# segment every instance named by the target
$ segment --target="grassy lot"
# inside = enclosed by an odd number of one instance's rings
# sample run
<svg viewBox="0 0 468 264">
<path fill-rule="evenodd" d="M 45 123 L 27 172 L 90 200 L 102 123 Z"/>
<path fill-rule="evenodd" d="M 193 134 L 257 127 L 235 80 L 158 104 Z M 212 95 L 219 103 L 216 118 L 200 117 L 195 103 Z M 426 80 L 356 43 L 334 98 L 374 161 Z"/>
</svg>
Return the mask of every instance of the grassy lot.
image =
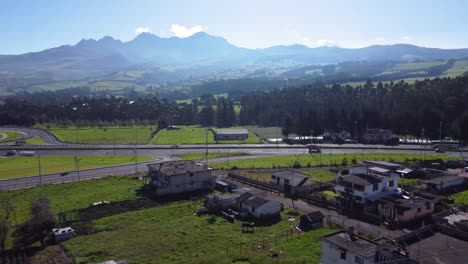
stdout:
<svg viewBox="0 0 468 264">
<path fill-rule="evenodd" d="M 136 192 L 143 185 L 142 181 L 133 179 L 132 176 L 112 176 L 99 179 L 69 183 L 39 186 L 34 188 L 0 191 L 0 201 L 10 200 L 14 207 L 14 223 L 22 223 L 30 217 L 30 206 L 33 201 L 45 196 L 49 198 L 52 207 L 55 213 L 70 211 L 87 207 L 94 202 L 105 200 L 110 202 L 128 200 L 139 198 Z"/>
<path fill-rule="evenodd" d="M 240 222 L 231 223 L 219 217 L 205 215 L 200 217 L 194 216 L 194 211 L 200 204 L 199 202 L 191 203 L 186 202 L 111 216 L 94 221 L 98 233 L 90 235 L 77 237 L 62 244 L 77 263 L 88 263 L 101 262 L 108 259 L 124 259 L 131 263 L 143 264 L 150 263 L 271 263 L 271 258 L 264 252 L 251 251 L 259 245 L 265 244 L 266 249 L 272 247 L 282 251 L 281 257 L 286 259 L 291 258 L 291 263 L 308 258 L 310 263 L 318 263 L 321 249 L 320 236 L 332 232 L 332 228 L 315 230 L 301 236 L 287 240 L 281 235 L 296 225 L 298 217 L 293 221 L 288 221 L 289 216 L 283 213 L 281 221 L 272 225 L 263 227 L 255 227 L 254 233 L 242 233 Z M 275 238 L 278 234 L 279 237 L 275 246 Z M 235 262 L 241 258 L 244 262 Z"/>
<path fill-rule="evenodd" d="M 406 186 L 410 185 L 411 186 L 416 185 L 419 179 L 415 178 L 407 178 L 405 179 L 399 178 L 399 185 L 408 185 Z"/>
<path fill-rule="evenodd" d="M 206 134 L 207 132 L 206 128 L 198 126 L 180 126 L 178 130 L 161 130 L 156 134 L 150 144 L 206 144 Z M 222 144 L 251 143 L 259 143 L 259 139 L 256 135 L 249 131 L 249 135 L 248 139 L 244 141 L 240 140 L 232 140 L 218 141 Z M 212 144 L 216 143 L 213 133 L 210 131 L 208 131 L 208 143 Z"/>
<path fill-rule="evenodd" d="M 449 69 L 446 71 L 443 77 L 454 77 L 459 76 L 468 71 L 468 60 L 463 60 L 459 61 L 456 61 L 454 65 Z"/>
<path fill-rule="evenodd" d="M 143 126 L 141 127 L 111 127 L 107 128 L 89 127 L 78 128 L 74 127 L 62 128 L 53 128 L 47 129 L 50 131 L 61 141 L 72 143 L 93 144 L 114 144 L 114 138 L 116 144 L 147 144 L 151 138 L 151 134 L 156 128 L 152 126 Z"/>
<path fill-rule="evenodd" d="M 338 194 L 334 192 L 329 190 L 326 190 L 319 193 L 325 196 L 327 200 L 334 200 L 337 196 L 338 198 Z"/>
<path fill-rule="evenodd" d="M 264 138 L 281 138 L 282 136 L 280 127 L 265 127 L 251 126 L 245 127 L 259 136 L 259 137 Z"/>
<path fill-rule="evenodd" d="M 335 180 L 337 176 L 337 174 L 328 170 L 324 169 L 319 169 L 321 170 L 306 170 L 300 171 L 310 176 L 311 180 L 316 181 L 326 181 Z"/>
<path fill-rule="evenodd" d="M 466 191 L 459 192 L 450 196 L 452 198 L 455 200 L 455 204 L 459 205 L 463 205 L 468 204 L 468 190 L 464 190 Z"/>
<path fill-rule="evenodd" d="M 392 67 L 389 71 L 410 71 L 427 70 L 432 67 L 442 65 L 446 63 L 445 61 L 435 61 L 431 62 L 423 62 L 405 63 L 397 64 Z"/>
<path fill-rule="evenodd" d="M 0 130 L 0 142 L 10 140 L 14 140 L 16 138 L 22 137 L 24 134 L 20 132 L 13 131 L 7 130 Z M 4 135 L 6 135 L 5 139 L 4 136 Z"/>
<path fill-rule="evenodd" d="M 39 161 L 39 157 L 10 157 L 6 158 L 0 158 L 0 179 L 18 178 L 21 177 L 38 175 Z M 134 155 L 118 155 L 114 156 L 110 155 L 106 156 L 98 155 L 84 155 L 82 156 L 78 156 L 79 165 L 80 169 L 87 169 L 107 166 L 130 163 L 134 162 Z M 46 174 L 63 172 L 75 170 L 74 156 L 70 155 L 65 155 L 61 156 L 41 156 L 41 173 Z M 138 156 L 137 158 L 139 162 L 148 161 L 153 160 L 146 156 Z"/>
<path fill-rule="evenodd" d="M 309 175 L 312 181 L 327 181 L 336 179 L 336 173 L 330 172 L 329 170 L 325 169 L 315 169 L 311 170 L 305 169 L 300 169 L 299 172 Z M 256 180 L 267 182 L 270 182 L 270 178 L 271 172 L 267 171 L 252 171 L 247 170 L 243 171 L 236 171 L 236 174 Z"/>
<path fill-rule="evenodd" d="M 239 156 L 250 155 L 249 153 L 241 152 L 227 152 L 225 153 L 221 152 L 218 152 L 214 153 L 208 153 L 208 154 L 207 158 L 210 159 L 214 158 L 227 157 Z M 176 155 L 183 160 L 201 160 L 206 158 L 206 154 L 204 153 L 188 153 L 186 154 Z"/>
<path fill-rule="evenodd" d="M 45 143 L 42 139 L 41 137 L 35 136 L 37 137 L 33 137 L 26 140 L 26 144 L 31 144 L 38 145 L 45 144 Z"/>
<path fill-rule="evenodd" d="M 357 154 L 313 154 L 315 155 L 305 154 L 284 156 L 264 157 L 248 159 L 236 160 L 230 161 L 229 166 L 227 162 L 212 163 L 210 166 L 216 169 L 226 169 L 234 167 L 234 166 L 240 169 L 263 168 L 271 168 L 292 167 L 294 163 L 298 162 L 302 167 L 311 166 L 311 167 L 320 165 L 325 166 L 341 165 L 345 158 L 349 166 L 354 158 L 358 162 L 365 160 L 375 160 L 384 161 L 403 162 L 407 160 L 420 159 L 441 159 L 443 160 L 456 159 L 456 157 L 451 157 L 443 155 L 430 155 L 408 154 L 379 154 L 375 153 L 361 154 L 355 153 Z"/>
</svg>

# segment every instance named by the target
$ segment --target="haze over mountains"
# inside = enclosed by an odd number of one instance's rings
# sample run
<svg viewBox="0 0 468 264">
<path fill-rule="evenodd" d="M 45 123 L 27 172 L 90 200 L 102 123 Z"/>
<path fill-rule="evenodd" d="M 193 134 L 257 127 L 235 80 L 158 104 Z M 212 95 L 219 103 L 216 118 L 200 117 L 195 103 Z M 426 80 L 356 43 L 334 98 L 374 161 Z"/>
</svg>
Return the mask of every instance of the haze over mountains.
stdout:
<svg viewBox="0 0 468 264">
<path fill-rule="evenodd" d="M 27 86 L 36 83 L 43 83 L 55 81 L 78 80 L 101 77 L 120 71 L 152 69 L 155 79 L 161 76 L 165 76 L 164 81 L 175 81 L 194 76 L 200 76 L 233 69 L 243 69 L 249 75 L 260 69 L 283 67 L 291 69 L 313 65 L 322 65 L 353 61 L 374 63 L 379 62 L 394 62 L 433 61 L 468 58 L 468 49 L 449 49 L 427 48 L 404 44 L 388 45 L 377 45 L 356 49 L 349 49 L 337 47 L 323 47 L 311 48 L 302 45 L 278 46 L 261 49 L 250 49 L 238 47 L 231 44 L 224 38 L 201 32 L 186 38 L 180 38 L 176 37 L 164 38 L 148 33 L 143 33 L 127 43 L 107 36 L 97 40 L 91 39 L 83 40 L 75 45 L 66 45 L 41 51 L 17 55 L 0 55 L 0 85 L 4 87 L 9 84 L 16 87 Z"/>
</svg>

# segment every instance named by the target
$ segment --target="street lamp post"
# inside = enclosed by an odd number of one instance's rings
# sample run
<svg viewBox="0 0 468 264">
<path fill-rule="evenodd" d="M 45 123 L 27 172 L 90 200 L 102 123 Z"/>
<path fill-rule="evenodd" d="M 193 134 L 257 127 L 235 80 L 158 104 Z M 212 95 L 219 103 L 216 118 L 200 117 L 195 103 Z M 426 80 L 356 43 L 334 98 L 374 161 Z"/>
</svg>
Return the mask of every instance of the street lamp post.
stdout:
<svg viewBox="0 0 468 264">
<path fill-rule="evenodd" d="M 355 120 L 354 123 L 354 140 L 355 142 L 353 143 L 357 143 L 357 120 Z"/>
</svg>

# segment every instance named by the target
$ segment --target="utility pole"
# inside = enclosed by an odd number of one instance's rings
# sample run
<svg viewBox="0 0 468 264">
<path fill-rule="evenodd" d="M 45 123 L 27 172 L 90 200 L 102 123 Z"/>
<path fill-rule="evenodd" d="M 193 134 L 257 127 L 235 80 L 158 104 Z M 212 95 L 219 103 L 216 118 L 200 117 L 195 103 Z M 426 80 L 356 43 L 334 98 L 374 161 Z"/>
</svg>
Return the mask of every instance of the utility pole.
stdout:
<svg viewBox="0 0 468 264">
<path fill-rule="evenodd" d="M 354 140 L 355 142 L 353 143 L 357 143 L 357 120 L 355 120 L 354 123 Z"/>
<path fill-rule="evenodd" d="M 279 127 L 277 127 L 276 132 L 276 140 L 277 150 L 279 147 Z"/>
<path fill-rule="evenodd" d="M 115 130 L 113 130 L 113 138 L 114 152 L 114 157 L 116 154 L 116 143 Z"/>
<path fill-rule="evenodd" d="M 39 180 L 39 184 L 41 187 L 42 183 L 42 179 L 41 166 L 41 159 L 40 152 L 38 152 L 38 164 Z"/>
<path fill-rule="evenodd" d="M 439 130 L 440 134 L 439 140 L 442 140 L 442 127 L 443 123 L 444 122 L 440 121 L 440 132 Z"/>
<path fill-rule="evenodd" d="M 424 128 L 422 128 L 421 131 L 421 156 L 422 154 L 422 146 L 424 143 Z"/>
<path fill-rule="evenodd" d="M 205 132 L 206 146 L 205 161 L 206 166 L 208 167 L 208 128 L 206 128 Z"/>
<path fill-rule="evenodd" d="M 138 129 L 136 125 L 135 127 L 135 146 L 134 151 L 135 167 L 135 173 L 137 173 L 138 172 L 137 167 L 137 152 L 138 136 Z"/>
<path fill-rule="evenodd" d="M 79 158 L 78 160 L 77 155 L 75 155 L 74 158 L 76 168 L 77 172 L 78 181 L 80 181 L 80 175 L 79 162 Z"/>
</svg>

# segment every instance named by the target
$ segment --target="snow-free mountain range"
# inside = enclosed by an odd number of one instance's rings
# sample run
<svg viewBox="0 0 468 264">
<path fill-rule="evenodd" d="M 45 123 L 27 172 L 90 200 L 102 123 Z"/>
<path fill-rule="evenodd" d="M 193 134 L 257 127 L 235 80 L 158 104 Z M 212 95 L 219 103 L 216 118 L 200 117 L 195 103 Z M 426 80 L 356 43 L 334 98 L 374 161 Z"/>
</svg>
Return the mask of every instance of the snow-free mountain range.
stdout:
<svg viewBox="0 0 468 264">
<path fill-rule="evenodd" d="M 322 47 L 312 48 L 302 45 L 278 46 L 260 49 L 248 49 L 235 46 L 222 37 L 210 35 L 202 31 L 186 38 L 171 37 L 163 38 L 150 33 L 142 33 L 130 41 L 125 42 L 106 36 L 98 40 L 90 39 L 83 39 L 75 45 L 65 45 L 40 51 L 17 55 L 0 55 L 0 85 L 4 88 L 9 85 L 17 87 L 26 87 L 31 84 L 70 80 L 83 80 L 93 78 L 101 78 L 120 71 L 151 69 L 153 74 L 152 79 L 161 80 L 157 76 L 165 76 L 164 81 L 174 81 L 189 77 L 200 76 L 234 70 L 241 70 L 246 76 L 259 71 L 267 75 L 269 69 L 276 69 L 280 68 L 289 70 L 314 65 L 338 64 L 343 62 L 378 63 L 384 62 L 399 63 L 422 61 L 445 61 L 450 59 L 461 60 L 468 58 L 468 49 L 448 49 L 428 48 L 405 44 L 387 45 L 376 45 L 363 48 L 351 49 L 336 47 Z"/>
</svg>

